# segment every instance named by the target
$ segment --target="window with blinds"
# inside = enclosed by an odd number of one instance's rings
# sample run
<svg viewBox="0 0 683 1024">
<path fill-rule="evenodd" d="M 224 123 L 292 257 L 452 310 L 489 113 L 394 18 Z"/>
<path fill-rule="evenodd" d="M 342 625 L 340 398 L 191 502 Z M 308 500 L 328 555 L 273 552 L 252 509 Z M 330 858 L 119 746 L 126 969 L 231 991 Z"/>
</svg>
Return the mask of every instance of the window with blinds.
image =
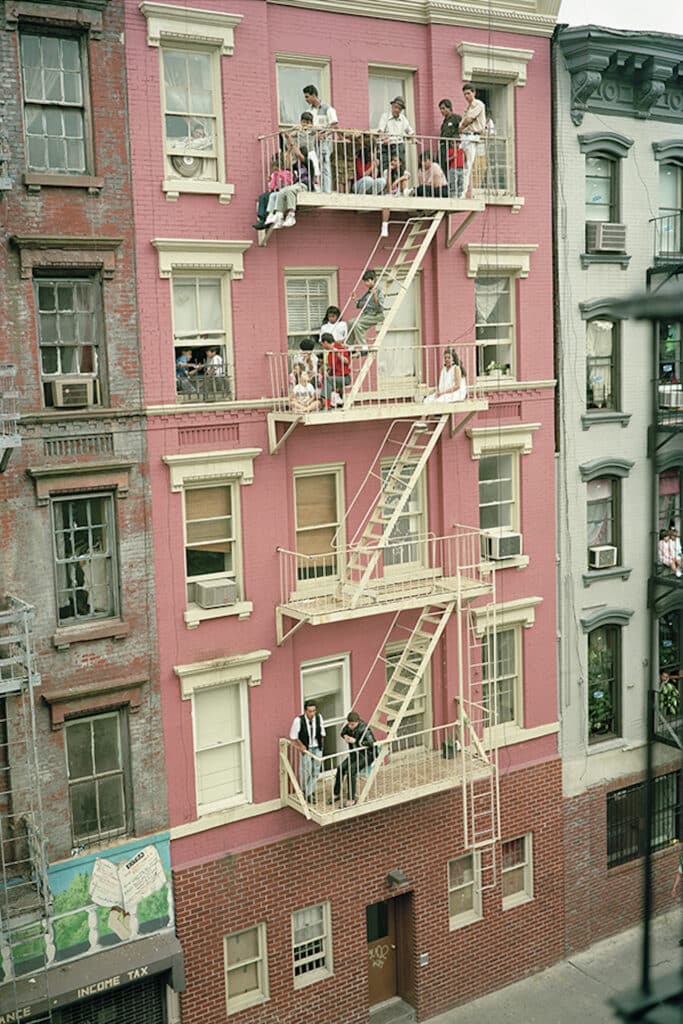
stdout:
<svg viewBox="0 0 683 1024">
<path fill-rule="evenodd" d="M 295 526 L 297 561 L 297 579 L 303 581 L 338 576 L 339 567 L 337 550 L 340 545 L 335 539 L 340 527 L 340 470 L 297 475 L 294 480 L 295 502 Z"/>
<path fill-rule="evenodd" d="M 187 579 L 196 582 L 201 579 L 209 579 L 219 576 L 235 576 L 235 535 L 233 511 L 233 497 L 231 484 L 221 486 L 186 489 L 185 494 L 185 554 Z"/>
<path fill-rule="evenodd" d="M 310 336 L 317 337 L 326 311 L 332 301 L 332 274 L 317 274 L 312 270 L 310 275 L 301 273 L 285 275 L 285 282 L 288 346 L 290 350 L 298 350 L 301 339 Z"/>
</svg>

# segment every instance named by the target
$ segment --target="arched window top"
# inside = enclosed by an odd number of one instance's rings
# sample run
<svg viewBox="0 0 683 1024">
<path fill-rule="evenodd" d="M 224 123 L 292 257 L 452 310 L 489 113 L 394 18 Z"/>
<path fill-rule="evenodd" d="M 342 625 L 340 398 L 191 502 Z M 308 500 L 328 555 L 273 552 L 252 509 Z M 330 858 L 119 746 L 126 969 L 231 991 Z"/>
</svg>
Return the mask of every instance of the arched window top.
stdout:
<svg viewBox="0 0 683 1024">
<path fill-rule="evenodd" d="M 616 477 L 623 478 L 627 477 L 634 465 L 633 461 L 627 460 L 613 456 L 593 460 L 579 466 L 582 481 L 587 482 L 595 479 L 599 477 Z"/>
<path fill-rule="evenodd" d="M 661 140 L 652 143 L 655 160 L 662 162 L 671 161 L 677 161 L 683 163 L 683 138 Z"/>
<path fill-rule="evenodd" d="M 656 460 L 656 470 L 660 473 L 673 469 L 683 469 L 683 450 L 668 452 L 670 453 L 658 456 Z"/>
<path fill-rule="evenodd" d="M 591 301 L 579 303 L 579 308 L 582 319 L 586 320 L 599 319 L 604 319 L 613 321 L 618 320 L 625 319 L 625 315 L 615 308 L 615 304 L 613 299 L 609 299 L 599 298 Z"/>
<path fill-rule="evenodd" d="M 628 625 L 631 618 L 634 613 L 633 610 L 613 607 L 603 607 L 581 618 L 580 622 L 584 633 L 589 633 L 599 628 L 610 625 L 622 627 Z"/>
<path fill-rule="evenodd" d="M 581 152 L 588 155 L 600 155 L 610 157 L 614 159 L 623 159 L 628 155 L 628 151 L 633 144 L 633 139 L 615 132 L 600 131 L 578 135 Z"/>
</svg>

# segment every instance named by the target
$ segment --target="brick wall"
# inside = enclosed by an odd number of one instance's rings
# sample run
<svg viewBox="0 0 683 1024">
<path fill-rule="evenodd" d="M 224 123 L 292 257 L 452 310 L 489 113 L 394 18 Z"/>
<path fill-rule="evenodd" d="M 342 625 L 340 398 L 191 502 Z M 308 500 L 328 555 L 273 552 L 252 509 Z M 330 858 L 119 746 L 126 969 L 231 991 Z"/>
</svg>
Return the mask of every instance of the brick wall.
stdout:
<svg viewBox="0 0 683 1024">
<path fill-rule="evenodd" d="M 252 1024 L 297 1024 L 313 1020 L 318 1024 L 353 1024 L 367 1020 L 367 967 L 365 906 L 390 896 L 385 877 L 392 868 L 402 868 L 410 882 L 398 892 L 411 894 L 412 912 L 407 931 L 414 933 L 411 955 L 418 1019 L 423 1019 L 551 964 L 562 955 L 563 905 L 561 781 L 558 760 L 505 775 L 501 781 L 502 837 L 508 840 L 532 831 L 534 851 L 534 899 L 522 905 L 502 911 L 500 884 L 483 894 L 483 920 L 456 931 L 448 930 L 447 861 L 464 853 L 460 790 L 429 797 L 290 839 L 225 856 L 196 867 L 174 873 L 178 933 L 185 954 L 188 988 L 182 999 L 183 1024 L 224 1020 L 223 935 L 266 922 L 270 1001 L 229 1017 Z M 334 976 L 297 991 L 293 989 L 291 953 L 291 912 L 329 899 L 331 903 Z M 428 966 L 419 966 L 419 956 L 429 955 Z"/>
<path fill-rule="evenodd" d="M 607 869 L 606 801 L 608 793 L 644 781 L 644 774 L 625 777 L 609 784 L 595 787 L 578 796 L 565 800 L 563 805 L 564 827 L 566 946 L 566 954 L 582 949 L 601 939 L 635 925 L 642 920 L 643 876 L 643 859 L 639 858 Z M 658 914 L 675 905 L 670 895 L 680 852 L 680 844 L 655 852 L 652 858 L 654 913 Z"/>
</svg>

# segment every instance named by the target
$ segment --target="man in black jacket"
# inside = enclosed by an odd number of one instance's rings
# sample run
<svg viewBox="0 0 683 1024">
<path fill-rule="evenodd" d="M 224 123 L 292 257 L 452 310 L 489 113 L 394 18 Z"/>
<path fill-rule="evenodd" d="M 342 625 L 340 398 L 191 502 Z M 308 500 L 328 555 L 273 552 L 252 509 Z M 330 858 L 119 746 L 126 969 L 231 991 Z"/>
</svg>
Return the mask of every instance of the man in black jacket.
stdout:
<svg viewBox="0 0 683 1024">
<path fill-rule="evenodd" d="M 356 776 L 358 772 L 369 768 L 375 758 L 375 739 L 371 729 L 360 717 L 356 711 L 351 711 L 347 716 L 347 721 L 340 734 L 349 747 L 349 753 L 339 764 L 336 771 L 334 787 L 334 799 L 340 798 L 343 778 L 348 775 L 349 804 L 355 804 L 355 794 Z M 328 803 L 334 803 L 331 798 Z"/>
</svg>

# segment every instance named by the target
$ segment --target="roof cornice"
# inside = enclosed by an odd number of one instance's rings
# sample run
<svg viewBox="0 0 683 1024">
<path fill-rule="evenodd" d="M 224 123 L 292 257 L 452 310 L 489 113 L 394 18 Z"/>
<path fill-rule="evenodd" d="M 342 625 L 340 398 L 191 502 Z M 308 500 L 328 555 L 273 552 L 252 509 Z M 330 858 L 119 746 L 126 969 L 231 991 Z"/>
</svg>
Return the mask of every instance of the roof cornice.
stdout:
<svg viewBox="0 0 683 1024">
<path fill-rule="evenodd" d="M 491 6 L 484 0 L 471 0 L 467 3 L 460 0 L 267 0 L 268 3 L 325 12 L 423 24 L 438 24 L 543 37 L 551 37 L 555 29 L 560 0 L 498 0 L 497 6 Z"/>
</svg>

